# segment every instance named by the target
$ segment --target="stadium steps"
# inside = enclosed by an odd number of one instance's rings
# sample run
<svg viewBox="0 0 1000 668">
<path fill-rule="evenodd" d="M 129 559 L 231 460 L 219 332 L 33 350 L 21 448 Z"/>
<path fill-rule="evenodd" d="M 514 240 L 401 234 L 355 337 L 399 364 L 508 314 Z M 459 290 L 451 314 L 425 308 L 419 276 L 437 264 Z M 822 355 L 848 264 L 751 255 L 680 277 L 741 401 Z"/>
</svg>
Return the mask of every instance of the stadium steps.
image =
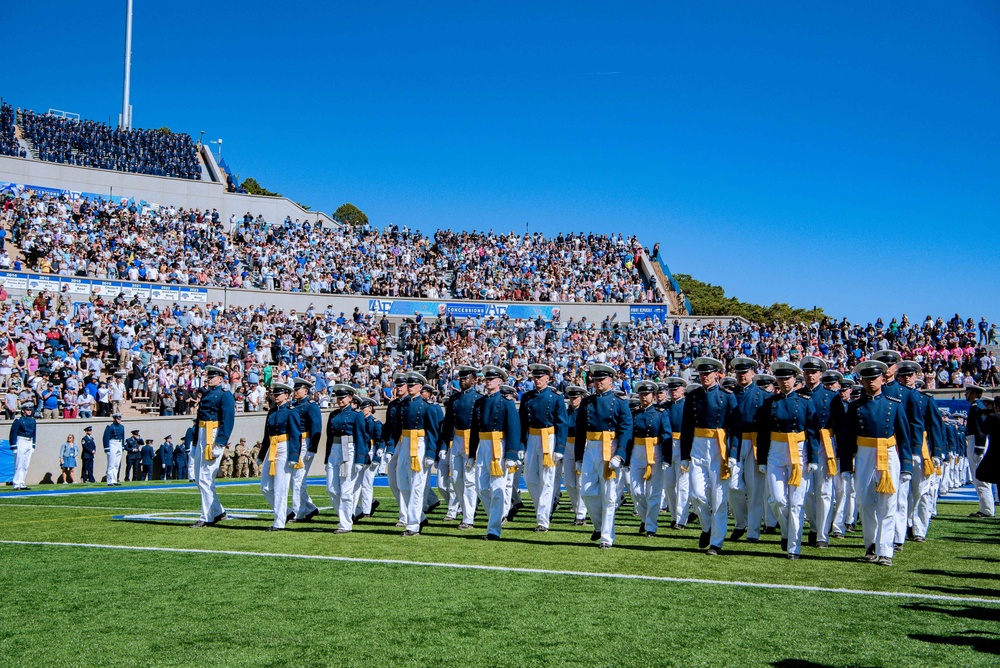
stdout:
<svg viewBox="0 0 1000 668">
<path fill-rule="evenodd" d="M 665 275 L 658 262 L 651 261 L 650 264 L 652 266 L 655 278 L 667 298 L 670 311 L 671 314 L 685 314 L 686 310 L 679 296 L 672 288 L 671 284 Z"/>
<path fill-rule="evenodd" d="M 15 134 L 23 147 L 27 150 L 28 156 L 32 159 L 37 160 L 39 159 L 37 150 L 36 150 L 32 141 L 24 136 L 22 125 L 23 120 L 22 116 L 22 112 L 18 109 L 16 116 Z"/>
</svg>

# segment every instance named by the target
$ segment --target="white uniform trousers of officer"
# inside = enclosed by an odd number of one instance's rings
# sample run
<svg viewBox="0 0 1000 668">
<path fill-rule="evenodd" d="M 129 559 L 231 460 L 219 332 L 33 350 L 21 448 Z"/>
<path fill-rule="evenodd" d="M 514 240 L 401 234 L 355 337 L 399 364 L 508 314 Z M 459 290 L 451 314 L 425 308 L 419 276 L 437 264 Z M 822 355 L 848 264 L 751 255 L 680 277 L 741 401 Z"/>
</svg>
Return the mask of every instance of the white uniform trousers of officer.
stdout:
<svg viewBox="0 0 1000 668">
<path fill-rule="evenodd" d="M 689 511 L 690 471 L 683 471 L 680 465 L 680 447 L 679 438 L 675 438 L 673 442 L 672 457 L 673 465 L 664 472 L 664 495 L 672 517 L 672 521 L 682 526 L 686 525 Z"/>
<path fill-rule="evenodd" d="M 409 467 L 409 461 L 408 450 L 404 453 L 401 447 L 397 447 L 396 452 L 399 456 L 393 456 L 385 467 L 389 487 L 392 494 L 397 503 L 398 509 L 398 522 L 405 525 L 405 513 L 398 484 L 397 469 L 399 461 L 405 459 L 405 465 Z"/>
<path fill-rule="evenodd" d="M 109 440 L 109 450 L 107 453 L 107 462 L 106 481 L 108 485 L 117 484 L 120 469 L 120 465 L 123 449 L 123 441 L 116 439 Z M 192 467 L 194 460 L 193 455 L 190 459 Z M 194 479 L 192 474 L 191 479 Z"/>
<path fill-rule="evenodd" d="M 581 520 L 585 519 L 587 510 L 581 496 L 581 475 L 576 472 L 575 446 L 571 445 L 567 445 L 565 456 L 562 462 L 564 483 L 570 499 L 571 510 L 574 516 L 574 520 Z"/>
<path fill-rule="evenodd" d="M 544 453 L 541 435 L 528 432 L 524 463 L 524 475 L 529 493 L 535 508 L 537 525 L 545 528 L 549 527 L 556 481 L 557 466 L 553 460 L 549 467 L 544 464 Z M 546 433 L 544 437 L 548 440 L 547 449 L 551 460 L 555 445 L 555 433 Z"/>
<path fill-rule="evenodd" d="M 433 506 L 440 503 L 441 499 L 437 495 L 434 490 L 434 486 L 430 482 L 431 469 L 427 468 L 427 480 L 425 483 L 423 491 L 423 510 L 425 513 Z M 439 473 L 438 477 L 438 481 L 440 481 L 441 477 Z"/>
<path fill-rule="evenodd" d="M 418 436 L 416 453 L 417 471 L 412 470 L 410 437 L 405 435 L 405 429 L 397 450 L 397 457 L 392 458 L 394 463 L 398 462 L 396 468 L 396 478 L 400 496 L 400 504 L 402 520 L 407 531 L 419 532 L 421 523 L 426 517 L 424 512 L 425 502 L 425 489 L 429 475 L 429 468 L 424 465 L 425 443 L 423 436 Z"/>
<path fill-rule="evenodd" d="M 354 459 L 354 445 L 350 436 L 343 436 L 334 438 L 328 461 L 325 467 L 327 488 L 331 504 L 338 514 L 338 530 L 351 531 L 353 527 L 353 516 L 356 504 L 356 494 L 362 482 L 365 468 L 355 474 Z"/>
<path fill-rule="evenodd" d="M 450 455 L 446 452 L 445 456 L 438 459 L 436 463 L 437 473 L 437 488 L 441 495 L 440 501 L 444 504 L 446 511 L 446 516 L 452 504 L 453 489 L 451 483 Z"/>
<path fill-rule="evenodd" d="M 834 480 L 834 503 L 832 525 L 833 533 L 846 534 L 848 524 L 853 525 L 855 517 L 855 500 L 854 475 L 850 473 L 841 473 Z"/>
<path fill-rule="evenodd" d="M 713 437 L 701 437 L 695 436 L 692 444 L 690 478 L 690 497 L 692 508 L 698 515 L 702 531 L 711 531 L 711 545 L 718 548 L 722 546 L 728 527 L 728 481 L 721 478 L 722 460 L 727 454 L 721 453 L 717 439 Z"/>
<path fill-rule="evenodd" d="M 858 505 L 863 526 L 864 542 L 866 549 L 874 544 L 877 557 L 892 557 L 894 552 L 895 524 L 897 509 L 897 496 L 895 492 L 888 494 L 876 492 L 876 488 L 879 483 L 881 474 L 876 470 L 877 447 L 859 446 L 855 461 L 855 486 Z M 888 471 L 884 475 L 889 475 L 894 487 L 898 489 L 900 473 L 900 463 L 896 448 L 890 446 L 887 453 Z"/>
<path fill-rule="evenodd" d="M 979 512 L 991 517 L 993 517 L 995 512 L 994 505 L 995 502 L 991 483 L 984 482 L 975 477 L 978 467 L 985 455 L 986 449 L 982 449 L 981 454 L 976 454 L 975 441 L 975 436 L 967 436 L 967 451 L 966 456 L 968 461 L 969 475 L 972 479 L 979 501 Z"/>
<path fill-rule="evenodd" d="M 30 463 L 34 450 L 34 443 L 30 438 L 22 437 L 18 437 L 17 443 L 13 444 L 16 448 L 15 459 L 15 468 L 13 478 L 13 489 L 17 490 L 26 487 L 25 483 Z"/>
<path fill-rule="evenodd" d="M 752 441 L 745 438 L 741 443 L 739 461 L 737 466 L 731 473 L 729 496 L 730 508 L 734 518 L 734 529 L 746 529 L 748 538 L 759 539 L 761 532 L 761 527 L 768 497 L 768 485 L 766 476 L 759 472 Z"/>
<path fill-rule="evenodd" d="M 832 522 L 834 489 L 834 480 L 837 475 L 831 475 L 827 467 L 827 460 L 823 458 L 821 450 L 821 461 L 818 465 L 818 469 L 808 476 L 810 480 L 809 490 L 805 503 L 806 517 L 809 523 L 811 533 L 817 533 L 817 542 L 828 542 Z"/>
<path fill-rule="evenodd" d="M 188 478 L 189 482 L 196 481 L 195 468 L 195 458 L 193 452 L 189 452 L 188 465 Z M 121 453 L 119 452 L 118 458 L 120 459 Z"/>
<path fill-rule="evenodd" d="M 909 510 L 910 526 L 912 526 L 915 537 L 926 538 L 930 521 L 934 514 L 936 504 L 934 491 L 938 484 L 938 477 L 934 471 L 929 476 L 925 476 L 922 467 L 922 462 L 915 462 L 910 483 Z"/>
<path fill-rule="evenodd" d="M 210 523 L 225 511 L 216 492 L 216 477 L 225 448 L 214 444 L 216 429 L 207 430 L 203 427 L 198 427 L 195 451 L 192 458 L 195 463 L 195 480 L 200 493 L 202 510 L 201 521 Z M 211 443 L 212 460 L 206 459 L 206 443 Z"/>
<path fill-rule="evenodd" d="M 661 448 L 658 443 L 652 446 L 653 454 L 652 463 L 647 458 L 647 447 L 636 443 L 633 447 L 630 463 L 630 467 L 634 505 L 640 519 L 647 533 L 656 533 L 658 529 L 658 521 L 660 501 L 663 488 L 663 480 L 664 472 Z M 651 467 L 649 479 L 645 478 L 647 463 Z"/>
<path fill-rule="evenodd" d="M 287 439 L 276 440 L 272 446 L 274 450 L 274 474 L 271 473 L 271 458 L 273 452 L 269 451 L 262 464 L 261 477 L 261 491 L 274 514 L 273 527 L 284 529 L 288 512 L 288 500 L 290 484 L 295 462 L 288 462 Z M 219 457 L 213 461 L 216 470 L 218 467 Z M 201 479 L 199 475 L 199 488 L 201 484 Z"/>
<path fill-rule="evenodd" d="M 595 531 L 599 533 L 601 544 L 613 545 L 616 536 L 614 522 L 622 473 L 621 469 L 615 472 L 616 478 L 605 478 L 605 466 L 602 441 L 588 440 L 585 448 L 581 471 L 581 496 L 594 524 Z M 618 441 L 616 436 L 611 442 L 610 449 L 613 454 L 617 449 Z"/>
<path fill-rule="evenodd" d="M 920 466 L 918 462 L 914 467 L 914 473 L 909 484 L 896 484 L 896 514 L 894 518 L 894 542 L 901 545 L 905 543 L 910 514 L 911 501 L 910 496 L 913 480 L 916 476 L 916 469 Z"/>
<path fill-rule="evenodd" d="M 378 467 L 378 465 L 373 464 L 365 467 L 360 477 L 360 483 L 357 495 L 356 514 L 361 514 L 370 515 L 373 498 L 373 485 Z"/>
<path fill-rule="evenodd" d="M 504 465 L 504 461 L 502 455 L 499 464 L 503 470 L 503 474 L 499 476 L 491 476 L 491 465 L 493 458 L 493 451 L 492 442 L 481 440 L 477 451 L 474 468 L 474 476 L 477 491 L 487 517 L 487 533 L 500 536 L 502 523 L 506 515 L 510 497 L 508 492 L 512 483 L 513 476 Z M 501 440 L 500 452 L 504 451 L 506 446 L 505 441 Z"/>
<path fill-rule="evenodd" d="M 465 435 L 456 431 L 448 454 L 450 475 L 451 491 L 447 515 L 456 518 L 461 517 L 462 522 L 469 525 L 473 525 L 476 502 L 476 481 L 474 473 L 466 467 L 467 461 L 466 448 L 467 444 Z"/>
<path fill-rule="evenodd" d="M 781 531 L 781 537 L 787 541 L 787 553 L 799 555 L 801 546 L 801 537 L 804 515 L 804 507 L 810 484 L 810 477 L 807 473 L 807 469 L 804 442 L 793 444 L 772 440 L 767 461 L 767 476 L 771 506 Z M 796 487 L 789 484 L 793 473 L 793 456 L 800 467 L 800 482 Z"/>
<path fill-rule="evenodd" d="M 296 519 L 301 519 L 310 513 L 317 509 L 308 492 L 306 480 L 307 476 L 316 453 L 305 451 L 302 455 L 302 460 L 303 464 L 302 468 L 293 469 L 291 480 L 292 511 Z M 304 450 L 306 445 L 302 445 Z"/>
</svg>

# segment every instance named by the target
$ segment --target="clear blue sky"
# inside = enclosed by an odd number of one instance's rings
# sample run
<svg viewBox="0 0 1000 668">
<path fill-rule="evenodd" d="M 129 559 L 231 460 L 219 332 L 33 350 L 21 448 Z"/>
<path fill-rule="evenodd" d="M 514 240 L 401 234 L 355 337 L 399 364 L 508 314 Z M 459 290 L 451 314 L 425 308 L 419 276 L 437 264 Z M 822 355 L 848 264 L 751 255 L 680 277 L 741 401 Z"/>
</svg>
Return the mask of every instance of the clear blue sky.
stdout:
<svg viewBox="0 0 1000 668">
<path fill-rule="evenodd" d="M 741 299 L 764 303 L 780 301 L 865 321 L 880 315 L 1000 317 L 1000 293 L 995 289 L 1000 215 L 1000 2 L 815 3 L 558 3 L 208 2 L 135 0 L 132 84 L 135 124 L 224 138 L 223 155 L 238 174 L 326 212 L 349 200 L 363 209 L 377 226 L 393 223 L 419 228 L 522 230 L 636 233 L 647 247 L 659 241 L 671 268 L 723 286 Z M 19 2 L 5 8 L 5 100 L 38 111 L 56 108 L 114 122 L 121 107 L 124 0 L 98 2 Z"/>
</svg>

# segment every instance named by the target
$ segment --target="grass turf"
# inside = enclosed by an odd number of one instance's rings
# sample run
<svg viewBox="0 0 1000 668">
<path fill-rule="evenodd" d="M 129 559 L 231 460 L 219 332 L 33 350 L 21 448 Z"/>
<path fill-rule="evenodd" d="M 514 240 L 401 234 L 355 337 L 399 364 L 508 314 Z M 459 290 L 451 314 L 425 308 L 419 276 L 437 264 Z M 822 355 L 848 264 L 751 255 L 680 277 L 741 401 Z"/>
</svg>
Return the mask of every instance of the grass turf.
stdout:
<svg viewBox="0 0 1000 668">
<path fill-rule="evenodd" d="M 0 654 L 3 665 L 94 665 L 136 663 L 223 665 L 506 665 L 569 664 L 592 665 L 810 665 L 991 665 L 1000 653 L 1000 525 L 968 519 L 968 504 L 942 504 L 927 544 L 908 544 L 891 569 L 862 564 L 860 536 L 834 542 L 829 550 L 806 550 L 798 563 L 783 559 L 774 536 L 759 545 L 728 544 L 724 557 L 707 558 L 696 548 L 697 531 L 669 532 L 651 540 L 634 535 L 638 524 L 627 508 L 618 515 L 619 539 L 616 549 L 601 552 L 588 540 L 590 527 L 572 527 L 568 514 L 558 512 L 551 532 L 536 535 L 530 511 L 506 528 L 501 543 L 482 541 L 483 528 L 460 533 L 434 515 L 423 536 L 402 540 L 388 490 L 375 490 L 383 508 L 346 536 L 332 536 L 336 518 L 329 514 L 277 534 L 263 531 L 268 520 L 239 520 L 199 531 L 175 524 L 110 521 L 113 514 L 196 509 L 195 490 L 131 491 L 103 494 L 0 499 L 0 539 L 326 555 L 648 575 L 996 598 L 997 605 L 894 599 L 836 593 L 752 589 L 702 584 L 621 580 L 224 555 L 134 552 L 51 546 L 0 545 L 0 590 L 10 606 L 0 621 Z M 253 487 L 222 487 L 223 504 L 236 508 L 264 508 L 263 500 Z"/>
</svg>

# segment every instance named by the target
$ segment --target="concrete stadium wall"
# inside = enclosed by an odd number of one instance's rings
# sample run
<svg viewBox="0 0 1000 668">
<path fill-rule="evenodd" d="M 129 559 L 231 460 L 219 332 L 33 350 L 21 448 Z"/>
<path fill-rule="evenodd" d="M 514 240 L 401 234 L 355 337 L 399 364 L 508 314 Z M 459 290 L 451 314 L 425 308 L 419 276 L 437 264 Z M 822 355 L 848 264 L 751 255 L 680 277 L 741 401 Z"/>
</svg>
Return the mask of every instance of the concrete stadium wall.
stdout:
<svg viewBox="0 0 1000 668">
<path fill-rule="evenodd" d="M 327 215 L 319 212 L 307 211 L 289 199 L 229 193 L 223 183 L 126 173 L 100 169 L 52 163 L 34 159 L 0 156 L 0 182 L 8 182 L 27 186 L 31 185 L 64 190 L 135 198 L 157 204 L 199 209 L 214 208 L 219 211 L 223 220 L 227 222 L 231 214 L 241 217 L 248 211 L 254 215 L 261 214 L 269 221 L 282 221 L 287 216 L 304 220 L 323 220 L 325 225 L 338 225 Z"/>
</svg>

